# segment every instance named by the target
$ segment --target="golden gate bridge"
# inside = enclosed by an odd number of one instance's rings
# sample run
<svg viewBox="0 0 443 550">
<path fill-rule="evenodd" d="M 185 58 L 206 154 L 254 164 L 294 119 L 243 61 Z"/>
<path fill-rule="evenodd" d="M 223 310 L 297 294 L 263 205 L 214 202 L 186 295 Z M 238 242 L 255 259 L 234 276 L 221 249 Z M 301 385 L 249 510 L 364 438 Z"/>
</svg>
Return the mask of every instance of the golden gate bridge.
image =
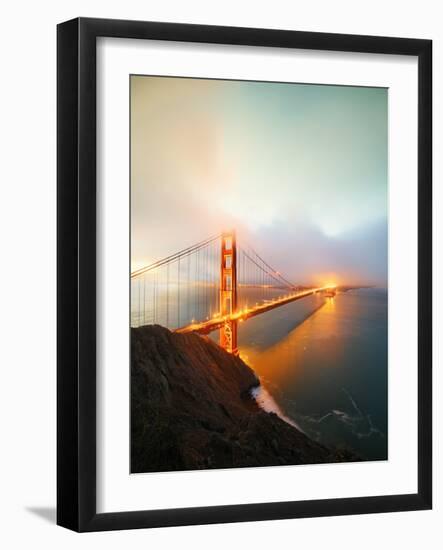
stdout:
<svg viewBox="0 0 443 550">
<path fill-rule="evenodd" d="M 266 261 L 251 247 L 238 245 L 235 230 L 213 236 L 131 273 L 131 326 L 136 327 L 148 324 L 160 324 L 175 332 L 208 334 L 215 330 L 220 330 L 220 345 L 230 353 L 237 353 L 237 342 L 238 324 L 258 315 L 317 293 L 335 293 L 334 286 L 307 287 L 290 281 Z"/>
</svg>

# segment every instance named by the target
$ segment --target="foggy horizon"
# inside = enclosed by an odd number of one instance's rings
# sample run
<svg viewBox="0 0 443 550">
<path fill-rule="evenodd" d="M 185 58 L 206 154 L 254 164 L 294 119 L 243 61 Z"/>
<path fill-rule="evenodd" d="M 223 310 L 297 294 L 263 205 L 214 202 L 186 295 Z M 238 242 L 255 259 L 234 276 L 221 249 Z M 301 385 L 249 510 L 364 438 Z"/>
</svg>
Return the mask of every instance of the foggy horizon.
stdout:
<svg viewBox="0 0 443 550">
<path fill-rule="evenodd" d="M 238 239 L 251 245 L 295 284 L 314 284 L 332 280 L 338 284 L 361 284 L 387 287 L 387 89 L 365 88 L 153 77 L 132 76 L 131 84 L 131 270 L 137 269 L 215 234 L 232 228 L 237 231 Z"/>
</svg>

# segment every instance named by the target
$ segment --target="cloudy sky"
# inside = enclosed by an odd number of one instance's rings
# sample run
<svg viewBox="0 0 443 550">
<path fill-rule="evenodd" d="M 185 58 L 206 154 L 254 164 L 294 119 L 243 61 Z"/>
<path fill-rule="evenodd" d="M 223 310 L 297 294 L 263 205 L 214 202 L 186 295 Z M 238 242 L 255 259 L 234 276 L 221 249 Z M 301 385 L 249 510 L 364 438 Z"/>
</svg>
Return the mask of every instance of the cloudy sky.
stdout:
<svg viewBox="0 0 443 550">
<path fill-rule="evenodd" d="M 148 264 L 225 229 L 236 227 L 239 240 L 250 243 L 266 259 L 293 280 L 309 283 L 334 278 L 339 282 L 379 284 L 386 287 L 387 273 L 387 89 L 134 76 L 131 80 L 131 213 L 132 269 Z"/>
</svg>

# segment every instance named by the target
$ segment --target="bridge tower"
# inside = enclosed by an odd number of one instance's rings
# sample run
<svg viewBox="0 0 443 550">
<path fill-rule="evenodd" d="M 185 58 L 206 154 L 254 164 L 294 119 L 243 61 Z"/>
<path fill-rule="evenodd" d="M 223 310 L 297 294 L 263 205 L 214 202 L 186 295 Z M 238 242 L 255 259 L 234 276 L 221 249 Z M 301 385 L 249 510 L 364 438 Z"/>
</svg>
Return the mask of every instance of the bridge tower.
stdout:
<svg viewBox="0 0 443 550">
<path fill-rule="evenodd" d="M 222 234 L 221 239 L 221 269 L 220 292 L 220 311 L 222 316 L 229 316 L 237 311 L 237 254 L 236 235 L 234 230 Z M 237 339 L 237 320 L 226 320 L 223 327 L 220 330 L 220 346 L 230 353 L 238 354 Z"/>
</svg>

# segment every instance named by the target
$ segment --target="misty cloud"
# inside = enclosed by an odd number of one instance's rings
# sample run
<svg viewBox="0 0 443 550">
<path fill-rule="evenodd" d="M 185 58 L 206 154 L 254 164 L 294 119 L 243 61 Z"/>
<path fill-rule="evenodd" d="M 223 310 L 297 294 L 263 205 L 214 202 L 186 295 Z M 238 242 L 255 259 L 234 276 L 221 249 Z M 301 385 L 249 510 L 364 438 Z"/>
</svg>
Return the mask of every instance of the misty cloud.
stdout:
<svg viewBox="0 0 443 550">
<path fill-rule="evenodd" d="M 241 239 L 252 244 L 262 255 L 294 281 L 307 283 L 330 276 L 349 283 L 387 284 L 387 89 L 239 82 L 157 77 L 131 77 L 131 231 L 133 268 L 144 265 L 228 228 L 235 227 Z"/>
</svg>

